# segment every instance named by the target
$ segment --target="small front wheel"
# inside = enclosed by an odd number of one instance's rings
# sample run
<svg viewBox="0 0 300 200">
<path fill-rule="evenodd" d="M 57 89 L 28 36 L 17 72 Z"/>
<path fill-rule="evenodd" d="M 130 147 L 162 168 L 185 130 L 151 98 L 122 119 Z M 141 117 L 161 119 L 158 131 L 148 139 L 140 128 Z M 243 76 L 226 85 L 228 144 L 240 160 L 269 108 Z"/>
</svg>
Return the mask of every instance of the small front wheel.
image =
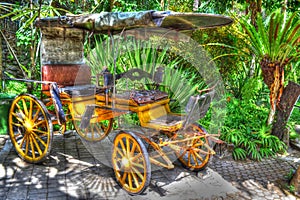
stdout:
<svg viewBox="0 0 300 200">
<path fill-rule="evenodd" d="M 149 158 L 148 153 L 145 146 L 139 137 L 137 137 L 134 133 L 130 132 L 125 132 L 121 131 L 114 139 L 112 155 L 112 163 L 113 169 L 115 173 L 116 179 L 119 185 L 130 194 L 134 195 L 142 193 L 150 183 L 151 171 L 151 167 Z"/>
<path fill-rule="evenodd" d="M 40 101 L 34 96 L 29 94 L 21 94 L 14 99 L 11 106 L 9 114 L 9 134 L 13 145 L 16 151 L 21 158 L 30 163 L 38 163 L 43 161 L 47 156 L 50 153 L 52 140 L 53 128 L 50 116 L 44 104 Z"/>
<path fill-rule="evenodd" d="M 79 120 L 75 120 L 73 121 L 75 128 L 77 132 L 80 137 L 87 141 L 95 142 L 103 140 L 109 133 L 111 131 L 113 124 L 113 119 L 107 119 L 109 120 L 104 120 L 91 123 L 84 129 L 81 129 L 80 126 L 81 121 Z"/>
</svg>

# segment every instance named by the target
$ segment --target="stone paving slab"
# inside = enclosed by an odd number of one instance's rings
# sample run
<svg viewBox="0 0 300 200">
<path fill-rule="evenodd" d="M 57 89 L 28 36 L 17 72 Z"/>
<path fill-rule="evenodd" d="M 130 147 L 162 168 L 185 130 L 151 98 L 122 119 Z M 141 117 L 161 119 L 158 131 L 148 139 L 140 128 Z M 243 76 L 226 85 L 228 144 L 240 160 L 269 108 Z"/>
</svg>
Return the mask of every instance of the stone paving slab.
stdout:
<svg viewBox="0 0 300 200">
<path fill-rule="evenodd" d="M 52 152 L 48 159 L 42 164 L 29 164 L 20 159 L 16 154 L 12 147 L 11 143 L 8 141 L 0 152 L 0 200 L 14 199 L 117 199 L 230 199 L 296 199 L 295 197 L 284 193 L 277 185 L 277 181 L 282 179 L 291 169 L 299 164 L 297 159 L 290 158 L 271 159 L 260 162 L 238 162 L 228 159 L 222 160 L 214 158 L 210 163 L 207 169 L 198 173 L 191 172 L 181 167 L 178 162 L 174 162 L 175 168 L 170 170 L 164 169 L 160 169 L 152 173 L 150 185 L 143 194 L 136 196 L 129 195 L 123 190 L 118 185 L 115 181 L 113 171 L 107 164 L 107 156 L 100 153 L 96 156 L 101 162 L 95 159 L 89 152 L 82 142 L 76 135 L 66 138 L 60 135 L 55 135 L 52 145 Z M 110 151 L 105 146 L 99 152 Z"/>
</svg>

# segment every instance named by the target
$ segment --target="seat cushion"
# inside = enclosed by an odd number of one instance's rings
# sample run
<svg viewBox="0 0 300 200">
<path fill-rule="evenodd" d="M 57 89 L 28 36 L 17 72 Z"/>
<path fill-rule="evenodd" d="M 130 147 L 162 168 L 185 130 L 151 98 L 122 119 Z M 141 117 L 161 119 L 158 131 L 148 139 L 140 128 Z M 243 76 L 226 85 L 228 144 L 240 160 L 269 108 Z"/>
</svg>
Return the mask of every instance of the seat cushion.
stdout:
<svg viewBox="0 0 300 200">
<path fill-rule="evenodd" d="M 77 85 L 83 85 L 90 84 L 91 82 L 91 72 L 89 66 L 85 65 L 86 64 L 76 65 L 75 64 L 69 65 L 58 64 L 54 65 L 46 65 L 42 66 L 42 81 L 50 81 L 55 82 L 57 83 L 59 87 L 63 87 Z M 43 84 L 42 89 L 43 90 L 49 90 L 49 86 Z"/>
</svg>

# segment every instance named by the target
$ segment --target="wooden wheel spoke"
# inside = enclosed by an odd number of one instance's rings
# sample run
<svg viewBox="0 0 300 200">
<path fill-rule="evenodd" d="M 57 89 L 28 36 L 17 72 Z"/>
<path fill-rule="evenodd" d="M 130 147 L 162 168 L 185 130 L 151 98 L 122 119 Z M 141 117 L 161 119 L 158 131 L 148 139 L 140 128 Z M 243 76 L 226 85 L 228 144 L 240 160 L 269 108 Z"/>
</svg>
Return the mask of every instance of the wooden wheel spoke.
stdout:
<svg viewBox="0 0 300 200">
<path fill-rule="evenodd" d="M 48 131 L 45 131 L 37 129 L 32 129 L 32 131 L 43 134 L 43 135 L 47 135 L 48 133 Z"/>
<path fill-rule="evenodd" d="M 24 119 L 21 119 L 16 113 L 12 113 L 12 114 L 19 122 L 24 123 Z"/>
<path fill-rule="evenodd" d="M 35 159 L 36 158 L 35 153 L 35 151 L 32 139 L 33 138 L 29 137 L 30 144 L 32 153 L 32 158 Z"/>
<path fill-rule="evenodd" d="M 131 173 L 128 173 L 128 178 L 129 188 L 132 188 L 132 178 Z"/>
<path fill-rule="evenodd" d="M 33 125 L 33 127 L 38 127 L 43 124 L 48 122 L 46 120 L 42 120 L 38 122 Z"/>
<path fill-rule="evenodd" d="M 19 133 L 15 134 L 14 135 L 15 140 L 16 139 L 21 136 L 23 135 Z M 22 138 L 23 138 L 23 137 L 22 136 Z"/>
<path fill-rule="evenodd" d="M 132 167 L 133 174 L 134 172 L 137 176 L 138 174 L 138 177 L 141 179 L 139 180 L 144 180 L 144 177 L 139 170 L 138 170 L 134 167 Z"/>
<path fill-rule="evenodd" d="M 210 153 L 209 152 L 198 148 L 193 149 L 194 152 L 198 152 L 206 155 Z"/>
<path fill-rule="evenodd" d="M 23 116 L 25 116 L 25 114 L 23 110 L 20 106 L 19 104 L 15 104 L 18 110 L 21 114 Z M 14 114 L 17 112 L 15 111 L 16 112 L 12 114 Z"/>
<path fill-rule="evenodd" d="M 203 162 L 203 158 L 196 152 L 194 152 L 194 155 L 202 162 Z"/>
<path fill-rule="evenodd" d="M 124 155 L 126 155 L 125 146 L 122 139 L 121 141 L 120 139 L 119 144 L 121 145 L 121 149 L 122 149 Z"/>
<path fill-rule="evenodd" d="M 41 150 L 39 145 L 33 136 L 32 135 L 30 136 L 32 141 L 33 141 L 33 143 L 35 146 L 40 156 L 41 154 L 42 156 L 42 150 Z"/>
<path fill-rule="evenodd" d="M 181 153 L 178 157 L 178 158 L 182 158 L 187 152 L 188 149 L 186 147 L 183 152 L 184 153 Z"/>
<path fill-rule="evenodd" d="M 126 137 L 126 151 L 129 155 L 130 151 L 131 153 L 130 148 L 130 141 L 128 137 Z"/>
<path fill-rule="evenodd" d="M 25 135 L 22 139 L 20 143 L 19 142 L 19 146 L 21 149 L 24 143 L 27 139 L 27 135 Z"/>
<path fill-rule="evenodd" d="M 192 152 L 188 151 L 188 165 L 190 165 L 191 161 L 191 153 Z"/>
<path fill-rule="evenodd" d="M 38 118 L 40 111 L 40 109 L 37 109 L 32 119 L 33 122 L 35 122 Z"/>
<path fill-rule="evenodd" d="M 12 122 L 11 124 L 17 127 L 23 127 L 23 125 L 21 124 L 16 123 Z"/>
<path fill-rule="evenodd" d="M 194 152 L 191 152 L 191 154 L 196 166 L 198 165 L 198 161 L 196 157 Z"/>
<path fill-rule="evenodd" d="M 36 139 L 38 139 L 41 144 L 45 147 L 48 145 L 34 132 L 32 132 L 32 133 Z M 44 133 L 47 134 L 47 132 Z"/>
<path fill-rule="evenodd" d="M 124 172 L 122 176 L 120 181 L 122 181 L 120 182 L 124 184 L 126 180 L 128 173 L 126 172 Z"/>
<path fill-rule="evenodd" d="M 139 185 L 140 185 L 137 177 L 135 173 L 132 172 L 131 174 L 133 178 L 134 182 L 137 188 Z"/>
<path fill-rule="evenodd" d="M 121 149 L 117 147 L 116 150 L 118 154 L 122 157 L 126 156 L 124 154 L 121 150 L 119 150 Z"/>
<path fill-rule="evenodd" d="M 30 101 L 29 109 L 29 113 L 28 117 L 31 121 L 32 117 L 33 105 L 33 102 L 30 98 L 29 102 Z"/>
<path fill-rule="evenodd" d="M 134 162 L 133 161 L 132 165 L 138 167 L 142 169 L 144 169 L 144 166 L 142 162 L 142 164 Z"/>
<path fill-rule="evenodd" d="M 131 161 L 134 162 L 138 161 L 138 160 L 144 155 L 140 152 L 139 151 L 137 155 L 132 156 Z"/>
<path fill-rule="evenodd" d="M 132 156 L 137 146 L 137 144 L 135 143 L 133 143 L 130 153 Z"/>
<path fill-rule="evenodd" d="M 24 137 L 25 138 L 26 136 L 25 142 L 26 140 L 25 149 L 25 153 L 27 156 L 29 149 L 29 141 L 30 143 L 29 139 L 30 140 L 26 134 Z"/>
<path fill-rule="evenodd" d="M 193 147 L 198 147 L 203 145 L 205 143 L 203 142 L 205 141 L 199 140 L 193 144 Z"/>
<path fill-rule="evenodd" d="M 29 115 L 28 110 L 26 103 L 24 99 L 21 99 L 23 105 L 25 116 L 28 116 Z"/>
<path fill-rule="evenodd" d="M 94 133 L 97 133 L 100 137 L 103 130 L 101 130 L 101 128 L 97 125 L 95 124 L 94 126 L 96 130 L 96 132 Z"/>
</svg>

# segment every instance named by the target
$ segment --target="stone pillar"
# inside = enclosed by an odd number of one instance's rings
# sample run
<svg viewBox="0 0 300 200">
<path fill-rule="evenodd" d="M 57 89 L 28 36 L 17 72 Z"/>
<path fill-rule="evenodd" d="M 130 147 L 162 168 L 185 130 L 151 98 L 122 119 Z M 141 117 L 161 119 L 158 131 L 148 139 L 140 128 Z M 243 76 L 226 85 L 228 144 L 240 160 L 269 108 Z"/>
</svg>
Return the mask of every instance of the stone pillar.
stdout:
<svg viewBox="0 0 300 200">
<path fill-rule="evenodd" d="M 90 84 L 90 80 L 91 76 L 90 69 L 84 62 L 84 31 L 80 29 L 73 28 L 59 27 L 41 27 L 42 36 L 41 55 L 41 59 L 42 81 L 52 81 L 57 82 L 59 87 L 72 86 L 75 84 Z M 43 85 L 43 90 L 49 90 L 48 86 Z"/>
</svg>

